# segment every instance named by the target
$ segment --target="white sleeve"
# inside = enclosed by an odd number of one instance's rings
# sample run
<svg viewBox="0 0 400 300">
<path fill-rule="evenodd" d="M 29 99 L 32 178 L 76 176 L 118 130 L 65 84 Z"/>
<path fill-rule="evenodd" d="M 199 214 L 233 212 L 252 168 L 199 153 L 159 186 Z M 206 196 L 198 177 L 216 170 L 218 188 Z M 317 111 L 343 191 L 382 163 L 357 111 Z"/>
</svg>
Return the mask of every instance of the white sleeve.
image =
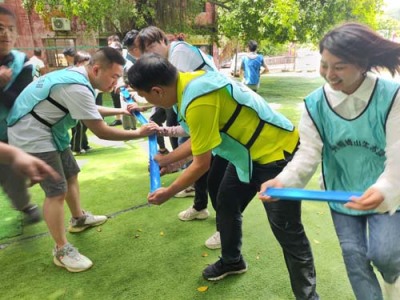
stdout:
<svg viewBox="0 0 400 300">
<path fill-rule="evenodd" d="M 385 168 L 383 172 L 379 177 L 376 183 L 371 187 L 377 188 L 384 196 L 384 201 L 377 207 L 377 211 L 394 213 L 400 205 L 400 151 L 400 91 L 394 101 L 394 102 L 386 123 L 386 146 L 385 150 L 386 156 Z"/>
<path fill-rule="evenodd" d="M 85 86 L 77 84 L 69 84 L 67 85 L 61 85 L 57 87 L 52 91 L 51 96 L 55 99 L 60 99 L 60 103 L 68 109 L 70 113 L 72 118 L 78 120 L 84 120 L 103 119 L 98 111 L 95 101 L 95 97 L 89 89 Z"/>
<path fill-rule="evenodd" d="M 174 50 L 170 53 L 169 60 L 179 71 L 184 72 L 190 72 L 195 70 L 203 64 L 203 59 L 199 52 L 194 51 L 184 44 L 179 44 L 172 49 Z"/>
<path fill-rule="evenodd" d="M 317 130 L 306 109 L 304 109 L 299 125 L 300 145 L 292 160 L 276 178 L 286 187 L 294 187 L 303 188 L 307 183 L 315 172 L 316 169 L 321 160 L 321 154 L 323 143 Z"/>
</svg>

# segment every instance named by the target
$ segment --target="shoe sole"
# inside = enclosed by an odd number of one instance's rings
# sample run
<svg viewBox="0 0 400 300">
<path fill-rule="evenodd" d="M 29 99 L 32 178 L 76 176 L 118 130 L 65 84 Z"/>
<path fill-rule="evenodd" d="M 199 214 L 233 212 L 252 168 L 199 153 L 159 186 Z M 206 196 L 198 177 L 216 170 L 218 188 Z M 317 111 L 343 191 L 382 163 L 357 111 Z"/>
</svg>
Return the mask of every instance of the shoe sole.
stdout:
<svg viewBox="0 0 400 300">
<path fill-rule="evenodd" d="M 58 266 L 59 267 L 65 268 L 66 269 L 70 272 L 76 273 L 85 271 L 89 269 L 94 265 L 92 263 L 89 267 L 82 269 L 77 269 L 71 268 L 65 265 L 61 262 L 55 257 L 53 257 L 53 260 L 54 264 Z"/>
<path fill-rule="evenodd" d="M 221 244 L 217 245 L 209 245 L 205 244 L 206 247 L 211 250 L 216 250 L 221 248 Z"/>
<path fill-rule="evenodd" d="M 185 221 L 200 220 L 204 220 L 208 218 L 210 216 L 208 215 L 206 216 L 197 216 L 193 218 L 188 219 L 182 218 L 178 216 L 178 217 L 181 221 Z"/>
<path fill-rule="evenodd" d="M 182 198 L 195 197 L 195 196 L 194 192 L 193 194 L 178 195 L 174 195 L 175 198 Z"/>
<path fill-rule="evenodd" d="M 75 227 L 69 226 L 68 231 L 68 232 L 73 233 L 78 233 L 83 231 L 91 227 L 95 227 L 103 224 L 109 219 L 105 219 L 105 220 L 98 223 L 87 225 L 80 227 Z"/>
<path fill-rule="evenodd" d="M 233 271 L 227 272 L 217 277 L 208 278 L 203 275 L 204 278 L 209 281 L 217 281 L 222 279 L 230 275 L 235 275 L 244 273 L 248 270 L 247 267 L 246 268 L 241 270 L 235 271 Z"/>
</svg>

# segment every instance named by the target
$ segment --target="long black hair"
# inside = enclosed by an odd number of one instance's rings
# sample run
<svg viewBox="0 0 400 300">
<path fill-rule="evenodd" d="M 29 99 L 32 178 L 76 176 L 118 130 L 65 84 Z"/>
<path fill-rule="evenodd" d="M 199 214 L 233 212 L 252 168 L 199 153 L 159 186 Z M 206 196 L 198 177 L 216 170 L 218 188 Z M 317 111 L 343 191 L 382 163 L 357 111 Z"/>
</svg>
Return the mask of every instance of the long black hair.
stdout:
<svg viewBox="0 0 400 300">
<path fill-rule="evenodd" d="M 396 72 L 400 74 L 400 44 L 386 39 L 365 25 L 357 23 L 347 23 L 335 28 L 326 34 L 319 43 L 320 54 L 325 49 L 334 55 L 349 63 L 355 64 L 367 70 L 368 71 L 375 67 L 383 67 L 388 69 L 393 76 Z"/>
</svg>

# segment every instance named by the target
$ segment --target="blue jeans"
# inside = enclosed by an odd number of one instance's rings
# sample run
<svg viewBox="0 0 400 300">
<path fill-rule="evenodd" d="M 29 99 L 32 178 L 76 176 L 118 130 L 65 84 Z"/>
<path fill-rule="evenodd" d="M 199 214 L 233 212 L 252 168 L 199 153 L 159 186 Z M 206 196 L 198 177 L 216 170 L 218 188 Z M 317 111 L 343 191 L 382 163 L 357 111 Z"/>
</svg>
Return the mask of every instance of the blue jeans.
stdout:
<svg viewBox="0 0 400 300">
<path fill-rule="evenodd" d="M 332 216 L 336 231 L 340 244 L 348 276 L 354 293 L 357 299 L 368 300 L 383 299 L 381 288 L 371 264 L 375 266 L 382 275 L 384 280 L 389 284 L 394 283 L 400 274 L 400 214 L 398 212 L 391 216 L 388 214 L 376 214 L 360 216 L 351 216 L 331 211 Z"/>
</svg>

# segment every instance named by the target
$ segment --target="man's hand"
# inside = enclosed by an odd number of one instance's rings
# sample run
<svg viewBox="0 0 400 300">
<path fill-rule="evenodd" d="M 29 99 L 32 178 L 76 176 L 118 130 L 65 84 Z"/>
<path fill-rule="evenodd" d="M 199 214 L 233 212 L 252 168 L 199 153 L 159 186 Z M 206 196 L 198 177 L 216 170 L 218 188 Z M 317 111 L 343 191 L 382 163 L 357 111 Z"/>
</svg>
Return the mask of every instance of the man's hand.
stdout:
<svg viewBox="0 0 400 300">
<path fill-rule="evenodd" d="M 369 210 L 377 208 L 384 200 L 384 196 L 383 195 L 380 191 L 375 188 L 368 188 L 364 193 L 364 194 L 359 197 L 351 197 L 351 202 L 345 203 L 345 207 L 358 210 Z"/>
<path fill-rule="evenodd" d="M 261 200 L 264 202 L 269 202 L 269 203 L 278 201 L 280 199 L 273 198 L 264 194 L 266 190 L 270 187 L 277 188 L 283 188 L 283 184 L 277 179 L 272 179 L 265 182 L 261 185 L 260 191 L 258 195 L 260 200 Z"/>
<path fill-rule="evenodd" d="M 11 80 L 12 74 L 12 69 L 9 68 L 5 66 L 0 66 L 0 88 L 2 88 L 6 86 L 9 82 Z"/>
<path fill-rule="evenodd" d="M 173 195 L 170 194 L 168 190 L 168 188 L 159 188 L 154 192 L 149 194 L 147 199 L 150 204 L 159 205 L 163 204 L 164 203 L 170 199 Z"/>
<path fill-rule="evenodd" d="M 142 126 L 137 129 L 137 130 L 140 134 L 142 136 L 149 136 L 153 134 L 157 133 L 156 129 L 154 129 L 154 127 L 143 125 Z"/>
</svg>

